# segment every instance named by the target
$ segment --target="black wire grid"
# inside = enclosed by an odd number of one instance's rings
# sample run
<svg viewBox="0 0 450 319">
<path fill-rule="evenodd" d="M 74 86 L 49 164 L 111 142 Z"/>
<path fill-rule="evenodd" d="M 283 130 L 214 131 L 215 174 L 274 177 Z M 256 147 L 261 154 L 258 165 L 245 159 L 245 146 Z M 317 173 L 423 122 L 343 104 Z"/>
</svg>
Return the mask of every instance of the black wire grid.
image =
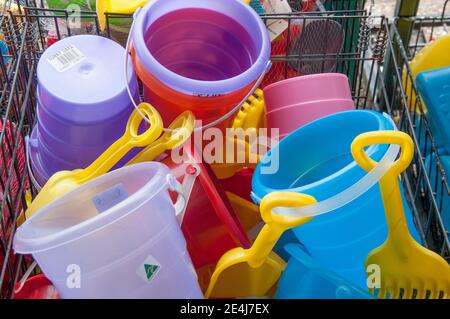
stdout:
<svg viewBox="0 0 450 319">
<path fill-rule="evenodd" d="M 423 230 L 423 234 L 432 248 L 450 261 L 449 230 L 444 227 L 442 217 L 444 213 L 449 215 L 450 207 L 444 205 L 446 199 L 450 199 L 450 190 L 447 176 L 442 164 L 440 151 L 438 151 L 437 142 L 433 135 L 430 122 L 427 118 L 423 103 L 418 92 L 415 79 L 408 63 L 430 42 L 443 35 L 450 34 L 450 0 L 446 0 L 443 6 L 442 13 L 434 17 L 413 17 L 407 18 L 412 24 L 409 38 L 405 44 L 397 28 L 398 19 L 394 21 L 391 31 L 391 36 L 397 48 L 395 64 L 396 81 L 398 88 L 391 94 L 395 94 L 393 114 L 399 119 L 399 128 L 414 137 L 416 148 L 414 163 L 410 169 L 406 182 L 415 201 L 420 202 L 420 214 L 418 214 Z M 400 88 L 401 97 L 398 93 Z"/>
<path fill-rule="evenodd" d="M 399 128 L 412 136 L 416 146 L 416 155 L 413 163 L 402 178 L 406 195 L 425 245 L 448 259 L 450 255 L 450 244 L 440 216 L 442 207 L 436 196 L 436 185 L 431 184 L 430 173 L 419 150 L 424 143 L 429 144 L 436 160 L 434 170 L 442 174 L 442 184 L 448 192 L 448 187 L 426 119 L 411 110 L 403 86 L 402 75 L 407 63 L 398 63 L 396 47 L 401 47 L 401 40 L 394 28 L 389 32 L 388 21 L 383 17 L 369 17 L 365 10 L 342 10 L 354 0 L 332 1 L 331 7 L 338 11 L 304 13 L 300 12 L 280 15 L 263 15 L 262 18 L 268 25 L 278 20 L 284 20 L 288 26 L 273 44 L 272 69 L 265 82 L 275 81 L 299 75 L 299 70 L 292 66 L 311 63 L 323 66 L 314 72 L 326 71 L 327 61 L 333 61 L 334 71 L 346 74 L 350 80 L 353 98 L 359 109 L 372 109 L 389 113 L 396 121 Z M 123 44 L 127 36 L 127 29 L 131 24 L 131 15 L 107 14 L 107 27 L 104 33 L 99 31 L 99 25 L 95 12 L 87 11 L 77 12 L 82 23 L 74 27 L 71 22 L 74 12 L 56 9 L 44 9 L 41 1 L 23 0 L 18 13 L 12 14 L 6 9 L 1 15 L 2 34 L 10 52 L 0 60 L 0 105 L 2 113 L 0 142 L 2 147 L 1 168 L 5 175 L 0 182 L 2 194 L 0 221 L 0 298 L 13 298 L 15 284 L 27 269 L 32 261 L 30 257 L 13 256 L 12 243 L 17 217 L 36 193 L 26 168 L 21 168 L 23 148 L 21 142 L 25 140 L 35 122 L 36 89 L 36 66 L 51 37 L 61 38 L 78 34 L 96 34 L 112 38 Z M 330 54 L 301 54 L 292 49 L 304 34 L 297 29 L 319 20 L 338 22 L 344 33 L 342 51 Z M 411 81 L 411 74 L 406 72 L 408 81 Z M 394 67 L 387 70 L 388 61 Z M 359 8 L 363 8 L 363 1 L 359 1 Z M 419 116 L 421 120 L 418 127 L 416 120 Z M 8 130 L 7 122 L 13 123 Z M 385 83 L 392 83 L 389 87 Z"/>
</svg>

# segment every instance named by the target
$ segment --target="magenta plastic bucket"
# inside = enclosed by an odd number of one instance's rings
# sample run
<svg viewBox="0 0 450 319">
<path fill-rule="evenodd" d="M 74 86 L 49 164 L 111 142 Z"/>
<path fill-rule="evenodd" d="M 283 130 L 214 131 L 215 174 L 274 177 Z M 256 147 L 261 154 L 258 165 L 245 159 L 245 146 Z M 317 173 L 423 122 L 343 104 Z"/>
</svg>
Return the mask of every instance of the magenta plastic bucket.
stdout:
<svg viewBox="0 0 450 319">
<path fill-rule="evenodd" d="M 145 99 L 157 107 L 165 122 L 171 120 L 185 110 L 190 110 L 206 124 L 216 120 L 233 110 L 240 101 L 247 96 L 252 86 L 266 71 L 270 56 L 270 39 L 264 23 L 255 11 L 241 0 L 190 0 L 156 0 L 150 2 L 136 14 L 132 35 L 132 54 L 136 72 L 145 85 L 144 93 Z"/>
<path fill-rule="evenodd" d="M 281 81 L 268 86 L 264 90 L 264 94 L 267 112 L 269 113 L 276 110 L 292 105 L 317 101 L 342 100 L 352 100 L 352 96 L 348 76 L 338 73 L 323 73 L 319 74 L 300 76 Z"/>
<path fill-rule="evenodd" d="M 123 135 L 129 117 L 134 109 L 127 92 L 125 82 L 122 62 L 125 54 L 125 49 L 115 42 L 106 38 L 92 35 L 80 35 L 66 38 L 54 44 L 44 52 L 37 67 L 38 87 L 37 123 L 29 139 L 30 163 L 37 181 L 41 186 L 57 171 L 84 168 L 90 164 L 112 144 Z M 139 93 L 135 74 L 130 63 L 128 84 L 134 97 L 138 99 Z M 130 154 L 115 167 L 121 166 L 132 154 Z"/>
</svg>

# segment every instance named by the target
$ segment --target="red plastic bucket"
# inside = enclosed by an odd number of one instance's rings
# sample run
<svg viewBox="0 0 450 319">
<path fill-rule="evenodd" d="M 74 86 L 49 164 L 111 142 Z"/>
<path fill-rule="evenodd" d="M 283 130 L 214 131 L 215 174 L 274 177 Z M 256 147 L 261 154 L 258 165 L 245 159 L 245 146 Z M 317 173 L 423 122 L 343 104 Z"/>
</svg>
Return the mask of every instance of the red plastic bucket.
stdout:
<svg viewBox="0 0 450 319">
<path fill-rule="evenodd" d="M 144 99 L 157 108 L 165 122 L 169 123 L 183 111 L 190 110 L 204 126 L 222 119 L 226 115 L 231 116 L 256 85 L 261 81 L 270 63 L 270 40 L 265 24 L 252 8 L 240 0 L 189 0 L 156 0 L 150 2 L 136 14 L 131 34 L 132 46 L 131 50 L 133 63 L 137 74 L 144 84 Z M 220 127 L 224 127 L 229 123 L 220 123 Z"/>
<path fill-rule="evenodd" d="M 15 291 L 14 298 L 17 299 L 60 299 L 60 296 L 56 289 L 50 281 L 42 274 L 40 274 L 27 279 L 24 284 L 22 288 L 20 288 L 20 282 L 16 283 L 15 287 Z"/>
<path fill-rule="evenodd" d="M 0 268 L 5 262 L 10 265 L 14 265 L 16 257 L 11 249 L 8 255 L 7 250 L 9 238 L 13 235 L 12 231 L 13 227 L 14 217 L 22 211 L 22 196 L 24 196 L 28 185 L 28 175 L 24 179 L 24 184 L 20 190 L 22 175 L 27 175 L 26 166 L 26 161 L 25 144 L 21 136 L 14 123 L 5 119 L 0 122 L 0 132 L 4 132 L 4 137 L 2 143 L 3 152 L 0 152 L 1 181 L 0 186 L 0 203 L 4 206 L 0 212 Z M 3 280 L 6 282 L 11 279 L 9 270 L 7 265 Z M 11 168 L 12 173 L 9 179 L 10 184 L 8 190 L 5 189 Z M 13 161 L 14 152 L 16 152 L 15 160 Z"/>
<path fill-rule="evenodd" d="M 201 97 L 194 96 L 181 93 L 165 85 L 146 70 L 135 55 L 135 51 L 132 51 L 133 63 L 138 76 L 144 84 L 144 100 L 156 106 L 165 123 L 171 123 L 178 115 L 187 110 L 192 111 L 196 118 L 203 121 L 203 126 L 211 122 L 226 115 L 232 108 L 238 104 L 248 95 L 255 83 L 250 84 L 238 91 L 219 96 Z M 233 120 L 232 115 L 228 119 L 216 126 L 222 129 L 228 128 Z"/>
<path fill-rule="evenodd" d="M 199 281 L 202 288 L 206 288 L 216 264 L 222 255 L 229 250 L 236 247 L 250 248 L 250 242 L 245 231 L 233 209 L 229 200 L 209 165 L 201 161 L 199 154 L 193 147 L 188 146 L 183 149 L 186 160 L 181 163 L 175 163 L 171 157 L 162 160 L 173 172 L 181 165 L 191 162 L 196 164 L 192 166 L 200 170 L 192 190 L 181 227 L 187 243 L 187 248 L 199 276 Z"/>
</svg>

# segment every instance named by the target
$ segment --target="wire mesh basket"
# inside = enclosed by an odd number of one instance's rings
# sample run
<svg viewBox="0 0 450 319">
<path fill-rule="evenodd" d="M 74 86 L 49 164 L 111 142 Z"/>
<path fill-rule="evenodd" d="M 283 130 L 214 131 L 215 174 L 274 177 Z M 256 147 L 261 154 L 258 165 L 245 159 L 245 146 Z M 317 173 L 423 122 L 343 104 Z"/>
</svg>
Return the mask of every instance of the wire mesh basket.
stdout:
<svg viewBox="0 0 450 319">
<path fill-rule="evenodd" d="M 0 16 L 0 37 L 4 48 L 0 57 L 0 104 L 1 116 L 0 127 L 1 131 L 0 138 L 1 147 L 0 160 L 0 254 L 0 295 L 4 297 L 11 295 L 11 289 L 19 274 L 27 269 L 28 261 L 21 257 L 14 255 L 11 249 L 12 236 L 15 230 L 16 218 L 25 204 L 26 192 L 29 187 L 29 177 L 25 165 L 25 139 L 34 120 L 34 108 L 29 106 L 34 103 L 34 73 L 36 60 L 32 58 L 29 52 L 29 45 L 35 41 L 27 24 L 13 16 L 12 12 L 18 13 L 11 2 L 4 1 Z"/>
<path fill-rule="evenodd" d="M 402 66 L 397 62 L 395 44 L 397 37 L 390 37 L 388 21 L 383 17 L 370 16 L 362 8 L 363 1 L 345 0 L 337 7 L 338 1 L 330 1 L 335 5 L 327 8 L 335 11 L 261 15 L 267 26 L 280 20 L 284 27 L 273 42 L 272 57 L 273 67 L 264 84 L 304 74 L 324 72 L 341 72 L 349 77 L 354 100 L 358 108 L 385 111 L 394 116 L 400 129 L 412 134 L 418 150 L 420 142 L 415 135 L 416 126 L 409 111 L 401 76 Z M 127 28 L 132 22 L 132 16 L 111 13 L 107 13 L 107 27 L 104 33 L 100 32 L 99 25 L 95 12 L 89 11 L 72 12 L 60 9 L 45 9 L 41 1 L 25 1 L 19 12 L 10 16 L 7 32 L 14 32 L 18 41 L 14 43 L 14 65 L 17 70 L 11 80 L 7 79 L 4 84 L 10 88 L 1 99 L 8 102 L 3 119 L 15 123 L 18 134 L 24 141 L 35 120 L 36 97 L 34 92 L 36 87 L 36 66 L 44 49 L 61 38 L 78 34 L 97 34 L 111 38 L 123 44 L 127 36 Z M 27 168 L 21 173 L 17 154 L 21 148 L 17 138 L 7 147 L 2 144 L 2 153 L 13 150 L 12 166 L 3 163 L 2 167 L 8 171 L 1 208 L 8 207 L 11 213 L 1 217 L 0 256 L 5 255 L 4 260 L 0 260 L 0 297 L 14 298 L 14 286 L 28 268 L 31 260 L 12 256 L 12 241 L 18 213 L 36 193 L 30 180 Z M 447 258 L 450 254 L 448 239 L 439 216 L 439 209 L 423 159 L 419 153 L 403 178 L 407 198 L 425 244 Z M 342 34 L 341 45 L 334 46 L 334 51 L 300 51 L 298 43 L 308 43 L 307 26 L 313 31 L 317 28 L 327 35 L 332 28 L 337 28 L 337 34 Z M 395 72 L 386 73 L 388 62 L 395 65 Z M 12 190 L 11 185 L 18 176 L 18 193 Z M 341 10 L 350 8 L 355 2 L 359 5 L 353 10 Z M 5 139 L 6 134 L 2 128 L 1 142 Z M 323 45 L 328 46 L 330 40 L 326 40 Z"/>
<path fill-rule="evenodd" d="M 408 18 L 412 22 L 412 26 L 409 39 L 405 44 L 407 57 L 409 60 L 413 59 L 416 55 L 425 45 L 439 37 L 450 33 L 450 0 L 446 0 L 443 5 L 442 11 L 439 15 L 432 17 L 420 17 Z"/>
<path fill-rule="evenodd" d="M 347 11 L 360 9 L 364 7 L 365 1 L 355 0 L 295 0 L 288 0 L 289 4 L 293 11 L 307 12 L 315 9 L 319 6 L 323 6 L 323 9 L 330 11 Z"/>
<path fill-rule="evenodd" d="M 392 112 L 400 119 L 399 123 L 400 129 L 415 137 L 416 149 L 416 156 L 410 177 L 410 184 L 415 198 L 422 202 L 421 215 L 424 234 L 433 249 L 442 254 L 449 262 L 450 258 L 449 230 L 444 227 L 443 218 L 444 214 L 450 216 L 450 208 L 446 204 L 447 199 L 450 198 L 450 191 L 448 177 L 442 161 L 442 152 L 439 148 L 438 141 L 429 118 L 427 117 L 425 108 L 419 94 L 410 63 L 419 52 L 429 43 L 442 36 L 450 35 L 450 0 L 446 0 L 443 5 L 442 13 L 433 17 L 411 17 L 406 20 L 410 23 L 410 28 L 406 38 L 397 28 L 399 20 L 395 20 L 391 32 L 394 44 L 397 48 L 395 70 L 398 78 L 396 84 L 402 92 L 400 103 L 395 103 Z"/>
</svg>

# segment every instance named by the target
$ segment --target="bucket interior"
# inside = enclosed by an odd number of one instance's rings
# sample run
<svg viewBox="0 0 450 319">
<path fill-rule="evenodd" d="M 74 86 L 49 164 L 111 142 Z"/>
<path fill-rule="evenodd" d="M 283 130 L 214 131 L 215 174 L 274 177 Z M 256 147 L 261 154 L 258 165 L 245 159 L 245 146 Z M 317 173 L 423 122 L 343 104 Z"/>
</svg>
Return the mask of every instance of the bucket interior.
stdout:
<svg viewBox="0 0 450 319">
<path fill-rule="evenodd" d="M 164 15 L 151 24 L 145 34 L 145 40 L 149 51 L 160 64 L 171 71 L 187 78 L 204 81 L 219 81 L 234 77 L 249 69 L 258 58 L 261 47 L 261 41 L 257 44 L 257 34 L 252 36 L 239 22 L 224 14 L 210 9 L 198 8 L 187 8 L 173 11 Z"/>
<path fill-rule="evenodd" d="M 293 133 L 284 138 L 277 147 L 270 151 L 272 162 L 276 155 L 280 157 L 279 166 L 276 174 L 257 174 L 262 184 L 273 189 L 289 189 L 302 187 L 316 183 L 324 182 L 333 177 L 332 175 L 344 169 L 349 169 L 357 165 L 351 154 L 351 144 L 358 135 L 370 131 L 380 130 L 380 119 L 369 112 L 352 111 L 340 113 L 337 117 L 334 115 L 321 119 L 301 128 L 301 134 Z M 365 151 L 375 160 L 380 160 L 387 148 L 387 144 L 382 147 L 373 146 Z M 336 191 L 342 191 L 344 188 Z"/>
<path fill-rule="evenodd" d="M 28 221 L 30 227 L 23 227 L 22 237 L 30 239 L 48 236 L 73 227 L 81 226 L 80 224 L 106 212 L 109 209 L 117 205 L 128 199 L 141 189 L 155 177 L 157 170 L 145 169 L 128 169 L 129 167 L 104 176 L 87 184 L 83 187 L 71 192 L 69 196 L 65 195 L 64 197 L 43 209 L 47 211 L 44 214 L 36 215 L 44 212 L 40 211 Z M 124 209 L 125 213 L 131 211 Z"/>
</svg>

